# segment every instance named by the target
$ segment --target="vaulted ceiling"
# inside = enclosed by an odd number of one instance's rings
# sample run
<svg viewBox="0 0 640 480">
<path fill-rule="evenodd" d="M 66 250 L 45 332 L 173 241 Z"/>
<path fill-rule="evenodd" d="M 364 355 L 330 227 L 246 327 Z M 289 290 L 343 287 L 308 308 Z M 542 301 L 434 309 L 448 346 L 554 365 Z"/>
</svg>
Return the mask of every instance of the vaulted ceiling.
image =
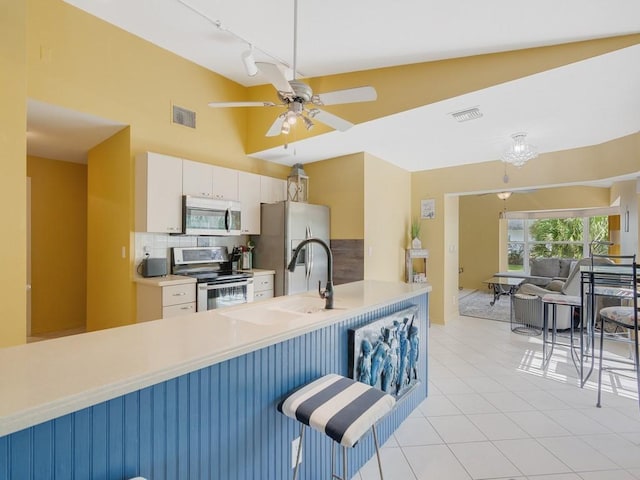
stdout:
<svg viewBox="0 0 640 480">
<path fill-rule="evenodd" d="M 503 0 L 470 1 L 412 0 L 398 3 L 370 0 L 310 2 L 299 0 L 296 72 L 318 92 L 371 84 L 379 91 L 377 102 L 325 108 L 357 124 L 345 133 L 318 126 L 309 134 L 265 139 L 262 135 L 278 113 L 268 107 L 251 112 L 252 137 L 248 154 L 284 164 L 313 161 L 363 150 L 411 171 L 496 160 L 510 142 L 510 134 L 526 130 L 529 141 L 543 153 L 597 144 L 640 131 L 640 2 L 633 0 L 581 0 L 522 2 Z M 240 55 L 252 46 L 256 60 L 293 66 L 294 0 L 136 0 L 67 0 L 67 2 L 249 88 L 251 99 L 277 101 L 274 89 L 261 74 L 251 77 L 245 71 Z M 483 117 L 463 123 L 455 122 L 450 113 L 477 106 Z M 216 97 L 213 91 L 210 101 L 231 101 Z M 293 140 L 288 150 L 282 145 Z"/>
</svg>

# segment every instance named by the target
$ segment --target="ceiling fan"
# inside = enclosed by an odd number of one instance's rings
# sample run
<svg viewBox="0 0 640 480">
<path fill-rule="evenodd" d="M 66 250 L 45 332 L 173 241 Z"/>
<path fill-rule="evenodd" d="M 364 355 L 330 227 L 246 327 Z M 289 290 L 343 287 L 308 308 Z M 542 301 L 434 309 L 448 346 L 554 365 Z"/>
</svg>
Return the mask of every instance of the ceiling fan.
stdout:
<svg viewBox="0 0 640 480">
<path fill-rule="evenodd" d="M 288 134 L 291 128 L 299 119 L 309 131 L 314 125 L 312 119 L 316 120 L 329 126 L 338 131 L 345 131 L 353 127 L 353 123 L 319 108 L 322 106 L 371 101 L 377 100 L 377 93 L 374 87 L 368 86 L 359 87 L 317 94 L 313 92 L 310 86 L 296 79 L 297 35 L 297 0 L 294 0 L 293 80 L 288 81 L 281 67 L 277 64 L 265 62 L 254 62 L 257 68 L 276 89 L 281 103 L 277 104 L 269 101 L 235 102 L 214 102 L 207 104 L 213 108 L 240 107 L 280 107 L 285 109 L 284 113 L 279 114 L 267 132 L 265 136 L 276 136 L 280 134 Z"/>
</svg>

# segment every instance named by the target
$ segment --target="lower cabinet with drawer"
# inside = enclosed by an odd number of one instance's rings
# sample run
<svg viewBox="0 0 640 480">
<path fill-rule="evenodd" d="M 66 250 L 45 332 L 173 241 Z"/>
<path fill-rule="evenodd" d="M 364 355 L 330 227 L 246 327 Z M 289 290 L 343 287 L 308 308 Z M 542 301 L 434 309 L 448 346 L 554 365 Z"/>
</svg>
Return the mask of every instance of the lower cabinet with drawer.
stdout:
<svg viewBox="0 0 640 480">
<path fill-rule="evenodd" d="M 274 274 L 271 273 L 263 274 L 254 273 L 254 301 L 258 301 L 263 300 L 274 297 Z"/>
<path fill-rule="evenodd" d="M 186 283 L 170 285 L 148 285 L 139 283 L 137 287 L 137 320 L 138 322 L 178 316 L 196 312 L 196 283 Z"/>
</svg>

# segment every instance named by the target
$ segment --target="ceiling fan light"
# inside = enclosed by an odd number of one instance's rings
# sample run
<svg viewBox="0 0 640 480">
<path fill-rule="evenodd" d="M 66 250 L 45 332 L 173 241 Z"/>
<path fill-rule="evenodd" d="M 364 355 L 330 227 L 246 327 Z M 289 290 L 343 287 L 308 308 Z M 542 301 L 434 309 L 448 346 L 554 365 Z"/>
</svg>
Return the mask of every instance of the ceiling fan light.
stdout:
<svg viewBox="0 0 640 480">
<path fill-rule="evenodd" d="M 291 126 L 290 125 L 286 120 L 285 122 L 283 122 L 281 129 L 281 133 L 284 134 L 289 134 Z"/>
<path fill-rule="evenodd" d="M 502 200 L 507 200 L 512 194 L 513 193 L 509 191 L 505 191 L 503 192 L 499 192 L 496 194 L 499 199 Z"/>
<path fill-rule="evenodd" d="M 303 121 L 305 126 L 308 131 L 312 129 L 314 125 L 314 123 L 308 118 L 304 116 L 302 116 Z"/>
<path fill-rule="evenodd" d="M 286 123 L 287 123 L 292 126 L 296 124 L 297 120 L 297 115 L 295 112 L 291 111 L 288 111 L 286 117 Z"/>
</svg>

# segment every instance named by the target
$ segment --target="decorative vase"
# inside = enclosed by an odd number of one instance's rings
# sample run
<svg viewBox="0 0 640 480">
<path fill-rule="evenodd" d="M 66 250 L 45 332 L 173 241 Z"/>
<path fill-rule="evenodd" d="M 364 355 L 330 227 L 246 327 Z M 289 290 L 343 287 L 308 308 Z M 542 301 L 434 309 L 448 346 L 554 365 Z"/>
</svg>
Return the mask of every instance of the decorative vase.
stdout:
<svg viewBox="0 0 640 480">
<path fill-rule="evenodd" d="M 422 247 L 421 240 L 417 237 L 416 237 L 412 239 L 411 245 L 412 249 L 421 249 Z"/>
</svg>

